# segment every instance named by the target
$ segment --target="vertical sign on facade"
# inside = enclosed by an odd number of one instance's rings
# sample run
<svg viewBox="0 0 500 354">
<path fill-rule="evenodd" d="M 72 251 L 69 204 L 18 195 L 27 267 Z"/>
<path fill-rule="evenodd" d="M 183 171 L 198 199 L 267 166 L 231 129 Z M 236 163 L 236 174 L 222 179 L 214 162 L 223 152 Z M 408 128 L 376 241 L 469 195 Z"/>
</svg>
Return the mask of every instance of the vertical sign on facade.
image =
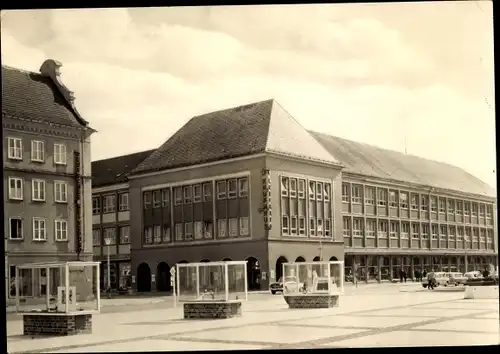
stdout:
<svg viewBox="0 0 500 354">
<path fill-rule="evenodd" d="M 261 209 L 263 213 L 264 219 L 264 226 L 266 230 L 271 230 L 272 226 L 272 216 L 271 193 L 271 178 L 269 170 L 265 169 L 262 172 L 263 199 L 263 204 Z"/>
<path fill-rule="evenodd" d="M 75 171 L 76 184 L 75 197 L 75 225 L 76 247 L 77 259 L 80 260 L 80 254 L 83 249 L 82 231 L 81 218 L 81 203 L 82 181 L 81 173 L 80 152 L 78 151 L 74 151 Z"/>
</svg>

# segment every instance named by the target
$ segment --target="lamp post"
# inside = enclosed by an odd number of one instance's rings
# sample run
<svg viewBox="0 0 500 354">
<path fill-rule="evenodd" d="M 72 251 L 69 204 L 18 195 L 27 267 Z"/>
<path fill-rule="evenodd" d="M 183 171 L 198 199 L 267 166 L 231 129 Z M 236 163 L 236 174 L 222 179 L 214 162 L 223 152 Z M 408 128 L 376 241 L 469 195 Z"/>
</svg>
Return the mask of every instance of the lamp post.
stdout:
<svg viewBox="0 0 500 354">
<path fill-rule="evenodd" d="M 111 297 L 110 271 L 110 251 L 111 237 L 107 236 L 106 236 L 104 240 L 107 247 L 107 294 L 109 300 Z"/>
</svg>

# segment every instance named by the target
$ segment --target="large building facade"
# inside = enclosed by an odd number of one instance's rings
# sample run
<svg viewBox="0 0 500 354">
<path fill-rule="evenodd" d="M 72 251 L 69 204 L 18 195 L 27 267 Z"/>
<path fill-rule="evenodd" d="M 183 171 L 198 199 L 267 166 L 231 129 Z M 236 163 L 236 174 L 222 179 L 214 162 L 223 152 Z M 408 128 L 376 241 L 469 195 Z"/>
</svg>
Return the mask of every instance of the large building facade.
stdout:
<svg viewBox="0 0 500 354">
<path fill-rule="evenodd" d="M 8 67 L 2 67 L 2 112 L 4 180 L 4 218 L 6 281 L 9 296 L 16 294 L 12 279 L 15 275 L 15 266 L 24 263 L 67 260 L 92 260 L 91 221 L 91 181 L 90 136 L 94 131 L 80 115 L 74 105 L 74 95 L 60 81 L 59 68 L 61 64 L 53 60 L 46 60 L 41 67 L 40 73 L 28 72 Z M 41 284 L 36 284 L 32 272 L 27 270 L 21 275 L 21 295 L 32 296 L 41 291 Z"/>
<path fill-rule="evenodd" d="M 127 190 L 130 209 L 130 266 L 132 287 L 141 292 L 170 290 L 170 268 L 178 263 L 230 260 L 248 260 L 249 289 L 266 289 L 269 282 L 281 278 L 282 262 L 330 260 L 345 260 L 347 278 L 355 261 L 358 265 L 358 278 L 367 281 L 383 281 L 398 277 L 398 270 L 405 269 L 411 276 L 415 270 L 446 269 L 461 271 L 479 269 L 490 263 L 496 264 L 498 254 L 495 191 L 457 167 L 305 130 L 276 102 L 271 100 L 194 117 L 158 149 L 145 153 L 143 161 L 133 167 L 122 190 Z"/>
</svg>

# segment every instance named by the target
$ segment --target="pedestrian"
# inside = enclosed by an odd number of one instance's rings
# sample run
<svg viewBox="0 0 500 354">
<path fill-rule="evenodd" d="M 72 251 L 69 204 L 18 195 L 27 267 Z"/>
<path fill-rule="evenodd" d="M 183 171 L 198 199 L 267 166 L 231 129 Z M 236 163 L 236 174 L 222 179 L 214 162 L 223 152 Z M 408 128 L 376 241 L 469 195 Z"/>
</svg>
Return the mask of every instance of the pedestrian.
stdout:
<svg viewBox="0 0 500 354">
<path fill-rule="evenodd" d="M 404 281 L 406 284 L 407 280 L 407 272 L 405 269 L 403 272 Z"/>
<path fill-rule="evenodd" d="M 415 280 L 416 282 L 420 281 L 420 274 L 419 270 L 415 270 L 414 272 L 415 276 Z"/>
<path fill-rule="evenodd" d="M 434 274 L 435 273 L 431 272 L 427 274 L 428 286 L 428 290 L 434 290 L 435 286 L 435 281 Z"/>
<path fill-rule="evenodd" d="M 358 287 L 358 283 L 357 270 L 357 265 L 355 262 L 353 265 L 353 282 L 356 288 Z"/>
<path fill-rule="evenodd" d="M 401 268 L 399 271 L 400 283 L 403 283 L 404 273 L 404 272 Z"/>
<path fill-rule="evenodd" d="M 424 270 L 422 276 L 422 278 L 427 277 L 427 272 L 428 271 Z"/>
</svg>

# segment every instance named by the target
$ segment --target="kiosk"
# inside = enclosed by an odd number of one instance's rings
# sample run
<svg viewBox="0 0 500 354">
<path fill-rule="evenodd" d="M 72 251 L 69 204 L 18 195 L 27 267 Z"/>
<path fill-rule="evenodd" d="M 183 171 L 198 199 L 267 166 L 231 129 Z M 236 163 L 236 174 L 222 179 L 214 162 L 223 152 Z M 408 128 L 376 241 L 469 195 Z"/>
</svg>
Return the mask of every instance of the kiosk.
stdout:
<svg viewBox="0 0 500 354">
<path fill-rule="evenodd" d="M 100 275 L 99 270 L 100 262 L 91 262 L 76 261 L 72 262 L 56 262 L 27 264 L 16 266 L 15 275 L 16 305 L 16 312 L 23 316 L 23 335 L 69 335 L 92 332 L 92 314 L 100 312 Z"/>
<path fill-rule="evenodd" d="M 186 263 L 176 265 L 176 302 L 183 303 L 183 317 L 186 319 L 223 319 L 242 315 L 242 301 L 248 299 L 247 288 L 247 261 L 228 261 L 226 262 Z"/>
<path fill-rule="evenodd" d="M 344 286 L 344 261 L 329 261 L 325 262 L 319 261 L 317 262 L 307 262 L 283 263 L 283 279 L 285 279 L 283 286 L 283 296 L 290 308 L 329 308 L 339 306 L 339 296 L 343 294 Z"/>
</svg>

